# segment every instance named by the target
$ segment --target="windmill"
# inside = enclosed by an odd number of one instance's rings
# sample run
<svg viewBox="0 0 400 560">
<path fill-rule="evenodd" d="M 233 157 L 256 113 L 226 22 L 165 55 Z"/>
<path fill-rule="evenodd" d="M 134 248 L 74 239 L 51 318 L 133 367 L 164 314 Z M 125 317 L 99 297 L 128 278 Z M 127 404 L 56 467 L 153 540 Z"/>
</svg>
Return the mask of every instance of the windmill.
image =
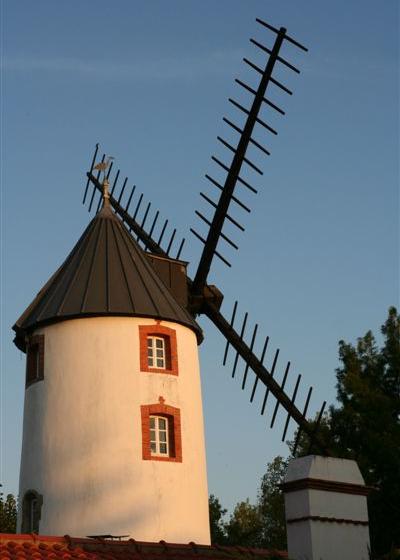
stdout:
<svg viewBox="0 0 400 560">
<path fill-rule="evenodd" d="M 307 53 L 307 48 L 290 36 L 284 27 L 278 29 L 257 17 L 257 22 L 263 30 L 272 32 L 274 40 L 271 49 L 252 37 L 250 42 L 266 56 L 265 66 L 261 67 L 244 57 L 244 63 L 259 76 L 258 88 L 254 88 L 238 78 L 234 81 L 252 97 L 249 106 L 245 107 L 232 98 L 228 99 L 235 111 L 245 116 L 244 126 L 238 126 L 233 118 L 222 118 L 226 125 L 239 136 L 235 147 L 218 135 L 217 140 L 232 157 L 230 164 L 213 155 L 211 159 L 216 166 L 225 173 L 225 182 L 219 182 L 208 173 L 204 176 L 219 193 L 219 197 L 200 192 L 201 196 L 211 208 L 212 216 L 206 216 L 198 210 L 196 214 L 206 226 L 206 234 L 199 234 L 195 228 L 190 228 L 191 233 L 204 245 L 193 280 L 187 276 L 188 301 L 187 308 L 192 316 L 205 315 L 215 326 L 226 340 L 223 365 L 227 364 L 230 347 L 234 353 L 231 378 L 237 376 L 239 357 L 243 360 L 245 366 L 241 381 L 241 390 L 250 389 L 250 402 L 254 402 L 256 391 L 263 391 L 260 414 L 265 415 L 269 400 L 273 399 L 270 427 L 274 427 L 278 411 L 281 406 L 286 414 L 281 441 L 285 440 L 290 421 L 294 421 L 298 428 L 294 449 L 296 451 L 301 433 L 307 434 L 309 441 L 309 450 L 316 449 L 326 455 L 327 451 L 317 432 L 327 403 L 323 402 L 314 423 L 307 420 L 313 387 L 309 388 L 304 404 L 298 405 L 296 401 L 302 375 L 297 376 L 292 394 L 288 394 L 285 389 L 290 369 L 290 361 L 284 367 L 282 379 L 279 383 L 276 378 L 279 349 L 274 352 L 271 368 L 267 368 L 264 362 L 269 346 L 269 336 L 265 340 L 261 352 L 258 356 L 254 349 L 259 327 L 255 324 L 249 342 L 244 339 L 249 316 L 246 312 L 240 325 L 236 326 L 238 302 L 234 303 L 231 317 L 227 319 L 220 311 L 223 294 L 216 286 L 208 284 L 207 280 L 214 258 L 219 258 L 227 267 L 232 265 L 221 252 L 220 245 L 226 244 L 237 251 L 238 245 L 225 233 L 224 226 L 228 222 L 242 233 L 245 229 L 232 213 L 232 207 L 248 213 L 251 209 L 240 199 L 240 191 L 244 189 L 256 195 L 258 191 L 250 183 L 245 174 L 246 166 L 262 176 L 263 171 L 248 158 L 248 147 L 253 146 L 267 156 L 271 155 L 268 149 L 253 137 L 256 124 L 270 134 L 276 135 L 277 131 L 260 117 L 261 108 L 265 106 L 281 115 L 286 113 L 268 98 L 269 89 L 275 88 L 290 96 L 293 92 L 273 75 L 276 66 L 281 65 L 298 74 L 300 70 L 279 54 L 283 44 L 287 43 L 292 47 Z M 180 260 L 185 238 L 178 245 L 174 257 L 170 256 L 176 244 L 176 229 L 173 230 L 168 241 L 164 241 L 169 221 L 167 220 L 158 228 L 159 210 L 151 218 L 151 202 L 143 207 L 143 192 L 138 198 L 134 210 L 130 210 L 136 188 L 132 187 L 128 197 L 124 199 L 128 178 L 119 186 L 120 169 L 112 176 L 113 164 L 105 165 L 106 155 L 96 164 L 100 152 L 97 143 L 87 176 L 83 202 L 88 204 L 89 213 L 94 207 L 99 212 L 102 202 L 103 183 L 100 179 L 100 172 L 111 183 L 110 204 L 140 244 L 144 251 L 152 255 Z M 96 196 L 100 194 L 96 205 Z"/>
<path fill-rule="evenodd" d="M 186 262 L 180 260 L 184 241 L 175 242 L 176 228 L 165 243 L 168 219 L 158 228 L 159 211 L 150 219 L 150 202 L 142 210 L 143 194 L 138 197 L 134 211 L 129 211 L 135 192 L 134 186 L 123 203 L 128 178 L 119 186 L 120 169 L 113 173 L 114 158 L 104 155 L 99 159 L 97 144 L 87 176 L 83 202 L 96 209 L 95 215 L 62 265 L 56 271 L 14 325 L 16 346 L 27 353 L 26 389 L 20 481 L 21 509 L 18 526 L 22 532 L 39 531 L 49 534 L 106 535 L 113 531 L 152 542 L 163 538 L 175 542 L 209 542 L 208 498 L 198 348 L 203 336 L 195 317 L 205 314 L 226 339 L 223 365 L 233 349 L 232 377 L 236 377 L 240 357 L 245 364 L 240 387 L 248 390 L 253 403 L 257 391 L 262 391 L 261 414 L 265 414 L 273 398 L 270 425 L 273 429 L 280 406 L 286 413 L 282 436 L 284 442 L 291 418 L 298 426 L 295 449 L 302 433 L 307 435 L 312 449 L 327 453 L 318 431 L 325 406 L 324 402 L 313 424 L 307 420 L 312 388 L 299 408 L 296 402 L 301 376 L 297 376 L 292 394 L 285 392 L 291 362 L 285 365 L 281 382 L 277 381 L 279 349 L 274 352 L 271 368 L 263 364 L 270 340 L 266 336 L 260 356 L 254 351 L 259 325 L 254 326 L 249 343 L 246 339 L 247 312 L 238 328 L 235 323 L 238 307 L 236 300 L 229 320 L 220 311 L 224 293 L 207 280 L 215 257 L 230 265 L 220 249 L 220 242 L 238 248 L 223 228 L 227 221 L 242 232 L 244 228 L 232 214 L 231 205 L 250 212 L 239 193 L 240 188 L 258 193 L 244 174 L 245 165 L 262 175 L 262 171 L 249 159 L 248 148 L 251 144 L 268 156 L 268 151 L 253 135 L 256 124 L 272 134 L 278 132 L 259 116 L 262 105 L 281 114 L 285 112 L 268 98 L 267 91 L 272 85 L 290 96 L 292 92 L 272 74 L 278 63 L 297 73 L 298 69 L 279 54 L 284 41 L 303 51 L 308 50 L 287 34 L 284 28 L 277 29 L 257 18 L 259 25 L 275 34 L 272 49 L 252 38 L 251 43 L 268 57 L 263 68 L 243 59 L 260 77 L 257 89 L 238 79 L 237 84 L 252 95 L 249 109 L 232 98 L 228 101 L 246 117 L 242 128 L 226 117 L 224 122 L 239 135 L 236 147 L 218 136 L 223 148 L 234 155 L 230 164 L 213 155 L 211 160 L 226 173 L 223 184 L 207 173 L 206 178 L 220 194 L 218 199 L 202 192 L 201 197 L 214 209 L 210 218 L 197 210 L 196 214 L 207 226 L 206 235 L 190 230 L 204 245 L 194 278 L 187 277 Z"/>
</svg>

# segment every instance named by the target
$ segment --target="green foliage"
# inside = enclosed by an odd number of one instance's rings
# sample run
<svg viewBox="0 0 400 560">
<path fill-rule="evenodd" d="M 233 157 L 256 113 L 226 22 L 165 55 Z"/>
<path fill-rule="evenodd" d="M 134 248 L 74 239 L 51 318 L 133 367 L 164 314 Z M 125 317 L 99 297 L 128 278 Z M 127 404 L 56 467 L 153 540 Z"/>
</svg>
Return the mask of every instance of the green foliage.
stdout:
<svg viewBox="0 0 400 560">
<path fill-rule="evenodd" d="M 223 521 L 226 511 L 215 496 L 211 495 L 209 500 L 211 539 L 213 544 L 237 545 L 282 550 L 286 550 L 286 533 L 283 494 L 279 486 L 283 481 L 287 465 L 287 461 L 278 456 L 272 462 L 267 465 L 267 469 L 261 481 L 256 504 L 252 506 L 248 499 L 237 504 L 228 522 Z"/>
<path fill-rule="evenodd" d="M 16 533 L 17 511 L 17 505 L 15 497 L 11 494 L 7 494 L 6 500 L 3 499 L 3 495 L 4 494 L 0 493 L 0 533 Z"/>
<path fill-rule="evenodd" d="M 228 524 L 226 526 L 227 538 L 229 545 L 238 545 L 252 547 L 261 547 L 261 543 L 263 524 L 260 508 L 256 505 L 251 505 L 248 499 L 237 504 L 231 517 Z"/>
<path fill-rule="evenodd" d="M 263 522 L 262 527 L 262 537 L 261 541 L 263 547 L 281 550 L 285 550 L 287 546 L 286 535 L 286 528 L 284 502 L 284 496 L 279 484 L 283 483 L 288 464 L 288 460 L 278 455 L 272 462 L 268 464 L 266 473 L 262 477 L 261 484 L 258 495 L 258 503 Z"/>
<path fill-rule="evenodd" d="M 379 348 L 370 330 L 353 345 L 343 341 L 339 341 L 339 357 L 341 364 L 337 371 L 337 397 L 340 407 L 332 406 L 324 419 L 320 435 L 335 456 L 356 460 L 367 485 L 374 487 L 368 499 L 372 551 L 375 558 L 400 545 L 400 317 L 393 306 L 389 311 L 387 320 L 381 329 L 383 337 L 383 346 Z M 299 446 L 298 455 L 307 454 L 308 448 L 307 438 L 302 437 Z"/>
<path fill-rule="evenodd" d="M 210 526 L 211 542 L 214 544 L 226 544 L 227 539 L 224 521 L 224 517 L 227 512 L 227 510 L 223 508 L 218 498 L 211 494 L 209 497 L 209 510 Z"/>
</svg>

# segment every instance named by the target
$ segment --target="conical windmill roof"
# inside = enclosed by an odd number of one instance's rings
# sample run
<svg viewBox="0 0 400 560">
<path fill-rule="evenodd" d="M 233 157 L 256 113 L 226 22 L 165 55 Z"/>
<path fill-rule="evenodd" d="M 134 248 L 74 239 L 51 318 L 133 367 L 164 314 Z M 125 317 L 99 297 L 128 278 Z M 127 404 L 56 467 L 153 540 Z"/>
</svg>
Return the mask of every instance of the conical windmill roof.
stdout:
<svg viewBox="0 0 400 560">
<path fill-rule="evenodd" d="M 188 312 L 174 298 L 170 291 L 158 276 L 141 249 L 109 206 L 105 206 L 90 223 L 65 261 L 44 286 L 13 327 L 16 332 L 15 344 L 21 349 L 25 349 L 25 335 L 40 325 L 75 318 L 98 316 L 124 316 L 147 317 L 179 323 L 194 330 L 199 340 L 203 339 L 201 329 Z"/>
</svg>

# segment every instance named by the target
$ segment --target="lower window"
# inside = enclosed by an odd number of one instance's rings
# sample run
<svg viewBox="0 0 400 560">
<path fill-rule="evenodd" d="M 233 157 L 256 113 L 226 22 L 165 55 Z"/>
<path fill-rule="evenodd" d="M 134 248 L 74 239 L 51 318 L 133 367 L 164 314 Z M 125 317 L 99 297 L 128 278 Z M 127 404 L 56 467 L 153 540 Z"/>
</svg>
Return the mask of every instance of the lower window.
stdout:
<svg viewBox="0 0 400 560">
<path fill-rule="evenodd" d="M 168 428 L 169 420 L 167 417 L 151 415 L 150 418 L 150 447 L 151 455 L 169 456 L 170 447 L 169 442 L 169 430 Z"/>
<path fill-rule="evenodd" d="M 141 406 L 142 438 L 142 458 L 146 460 L 182 462 L 181 422 L 180 415 L 180 410 L 174 407 L 164 404 L 163 400 L 161 397 L 161 403 Z"/>
</svg>

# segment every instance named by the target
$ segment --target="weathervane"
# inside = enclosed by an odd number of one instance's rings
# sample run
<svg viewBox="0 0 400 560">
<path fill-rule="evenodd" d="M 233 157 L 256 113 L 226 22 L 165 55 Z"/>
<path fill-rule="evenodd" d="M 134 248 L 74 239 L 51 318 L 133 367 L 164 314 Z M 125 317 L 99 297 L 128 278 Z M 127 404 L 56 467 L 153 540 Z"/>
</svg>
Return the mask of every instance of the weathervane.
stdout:
<svg viewBox="0 0 400 560">
<path fill-rule="evenodd" d="M 94 166 L 94 169 L 98 170 L 99 172 L 103 172 L 103 178 L 102 185 L 103 197 L 104 203 L 108 205 L 110 196 L 109 191 L 109 180 L 108 182 L 109 171 L 107 174 L 107 170 L 111 171 L 111 163 L 114 158 L 113 156 L 108 156 L 100 162 Z"/>
</svg>

